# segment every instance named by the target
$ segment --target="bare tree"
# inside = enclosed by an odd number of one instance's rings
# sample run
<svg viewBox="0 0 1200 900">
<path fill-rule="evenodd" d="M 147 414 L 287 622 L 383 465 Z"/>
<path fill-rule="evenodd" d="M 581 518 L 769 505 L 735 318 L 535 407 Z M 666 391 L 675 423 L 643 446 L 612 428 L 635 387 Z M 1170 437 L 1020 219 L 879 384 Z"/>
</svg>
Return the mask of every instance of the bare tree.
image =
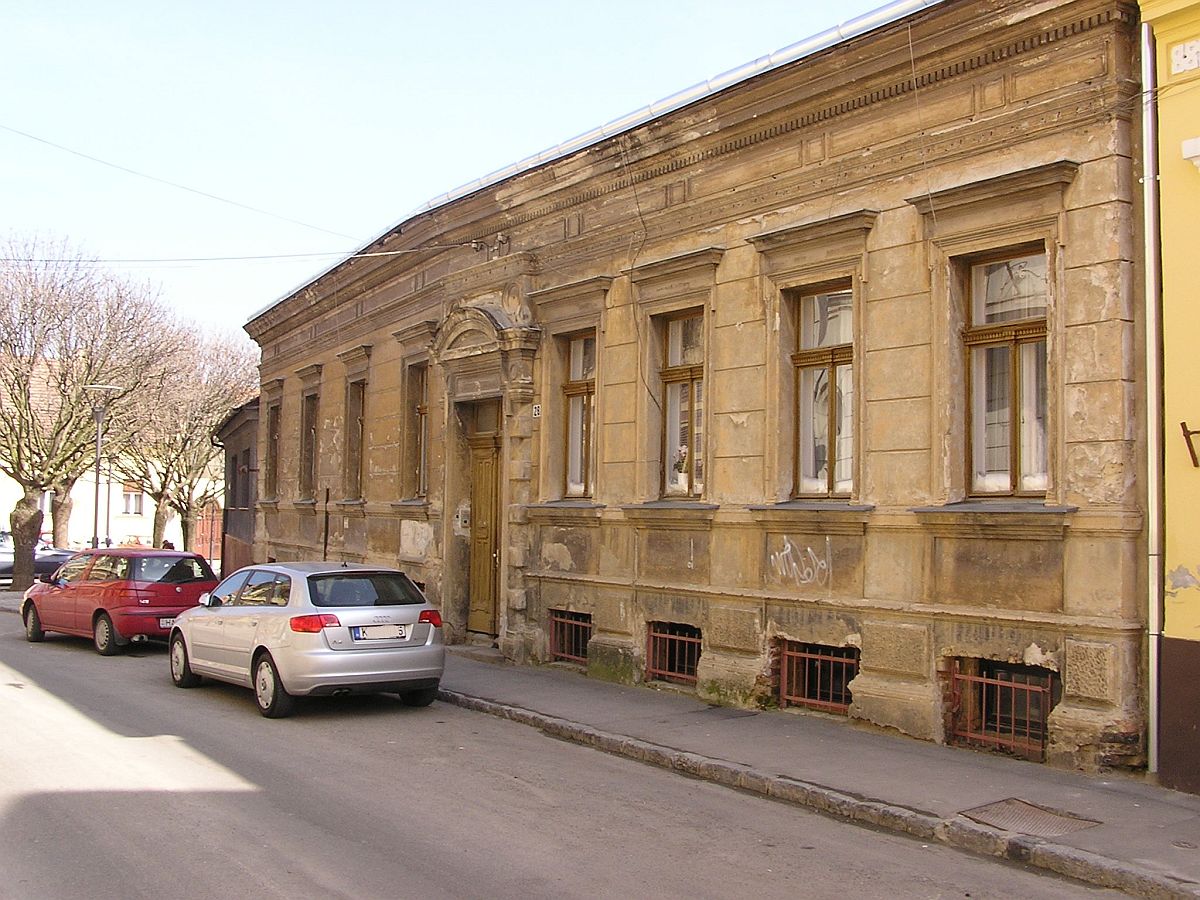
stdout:
<svg viewBox="0 0 1200 900">
<path fill-rule="evenodd" d="M 193 549 L 196 522 L 203 509 L 220 497 L 223 487 L 220 450 L 212 443 L 212 435 L 231 410 L 256 394 L 258 382 L 258 350 L 243 337 L 183 335 L 181 341 L 183 349 L 174 358 L 148 412 L 148 422 L 127 442 L 115 464 L 124 477 L 139 482 L 155 503 L 153 542 L 159 544 L 171 513 L 180 515 L 185 549 Z"/>
<path fill-rule="evenodd" d="M 94 455 L 95 406 L 104 403 L 108 430 L 115 443 L 137 430 L 140 394 L 163 377 L 165 360 L 174 355 L 177 330 L 171 326 L 172 318 L 147 286 L 134 284 L 110 274 L 63 241 L 10 238 L 0 249 L 0 469 L 21 487 L 23 494 L 10 516 L 15 551 L 13 589 L 22 589 L 32 582 L 34 548 L 42 528 L 41 496 L 47 490 L 68 488 L 88 467 Z M 98 384 L 115 385 L 117 390 L 101 394 L 87 386 Z"/>
</svg>

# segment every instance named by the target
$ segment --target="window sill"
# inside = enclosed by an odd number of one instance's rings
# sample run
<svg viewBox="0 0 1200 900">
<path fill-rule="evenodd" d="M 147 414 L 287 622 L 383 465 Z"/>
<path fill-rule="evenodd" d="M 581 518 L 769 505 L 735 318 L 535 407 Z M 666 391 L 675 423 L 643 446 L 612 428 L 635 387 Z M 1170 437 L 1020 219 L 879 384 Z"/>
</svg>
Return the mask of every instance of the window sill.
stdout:
<svg viewBox="0 0 1200 900">
<path fill-rule="evenodd" d="M 637 504 L 625 505 L 620 507 L 626 518 L 643 525 L 695 530 L 708 530 L 720 505 L 696 500 L 674 499 L 666 499 Z"/>
<path fill-rule="evenodd" d="M 347 498 L 335 501 L 335 505 L 343 515 L 349 515 L 362 516 L 365 514 L 366 502 L 363 498 L 352 499 Z"/>
<path fill-rule="evenodd" d="M 769 505 L 752 505 L 747 508 L 757 522 L 766 526 L 808 529 L 821 534 L 843 533 L 848 534 L 864 534 L 867 520 L 874 509 L 872 505 L 854 504 L 845 500 L 826 500 L 804 499 L 787 501 Z"/>
<path fill-rule="evenodd" d="M 994 537 L 1024 537 L 1032 539 L 1062 539 L 1071 516 L 1079 510 L 1073 506 L 1050 506 L 1036 500 L 1017 500 L 1006 498 L 994 501 L 974 499 L 937 506 L 912 508 L 922 524 L 936 534 L 951 536 Z"/>
<path fill-rule="evenodd" d="M 293 508 L 304 511 L 315 511 L 318 502 L 314 499 L 310 498 L 308 499 L 302 499 L 293 501 L 292 504 Z"/>
<path fill-rule="evenodd" d="M 583 498 L 566 499 L 526 505 L 525 510 L 529 520 L 539 524 L 593 526 L 598 525 L 605 505 Z"/>
<path fill-rule="evenodd" d="M 270 509 L 277 509 L 279 505 L 279 500 L 274 498 L 262 499 L 257 500 L 257 505 L 259 508 Z"/>
</svg>

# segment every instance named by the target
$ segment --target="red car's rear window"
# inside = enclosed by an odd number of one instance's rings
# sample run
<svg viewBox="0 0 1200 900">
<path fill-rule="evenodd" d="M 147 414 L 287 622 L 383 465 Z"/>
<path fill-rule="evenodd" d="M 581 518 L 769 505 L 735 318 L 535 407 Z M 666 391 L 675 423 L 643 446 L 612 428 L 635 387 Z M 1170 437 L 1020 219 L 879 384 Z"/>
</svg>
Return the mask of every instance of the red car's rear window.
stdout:
<svg viewBox="0 0 1200 900">
<path fill-rule="evenodd" d="M 133 558 L 132 580 L 142 582 L 176 584 L 198 581 L 216 580 L 214 575 L 206 560 L 197 556 L 169 556 L 157 557 L 145 556 Z"/>
</svg>

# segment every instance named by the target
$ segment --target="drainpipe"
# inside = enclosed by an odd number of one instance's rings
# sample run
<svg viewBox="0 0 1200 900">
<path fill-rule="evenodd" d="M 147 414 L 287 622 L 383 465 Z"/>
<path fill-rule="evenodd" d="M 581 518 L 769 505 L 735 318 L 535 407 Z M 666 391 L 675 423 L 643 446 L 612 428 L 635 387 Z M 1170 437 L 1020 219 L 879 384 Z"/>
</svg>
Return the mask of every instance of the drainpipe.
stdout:
<svg viewBox="0 0 1200 900">
<path fill-rule="evenodd" d="M 1147 485 L 1147 565 L 1148 701 L 1148 771 L 1158 772 L 1160 664 L 1160 654 L 1164 613 L 1163 601 L 1162 436 L 1163 432 L 1161 294 L 1160 234 L 1156 50 L 1152 26 L 1142 23 L 1141 59 L 1143 95 L 1142 126 L 1145 279 L 1144 292 L 1146 335 Z"/>
</svg>

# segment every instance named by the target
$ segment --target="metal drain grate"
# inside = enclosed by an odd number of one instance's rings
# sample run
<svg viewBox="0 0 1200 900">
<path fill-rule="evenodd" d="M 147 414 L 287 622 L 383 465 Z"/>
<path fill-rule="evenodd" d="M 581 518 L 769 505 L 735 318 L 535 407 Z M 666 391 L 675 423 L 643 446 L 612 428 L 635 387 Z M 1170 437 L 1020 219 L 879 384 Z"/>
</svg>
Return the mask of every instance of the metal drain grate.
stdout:
<svg viewBox="0 0 1200 900">
<path fill-rule="evenodd" d="M 960 812 L 960 814 L 979 823 L 1033 836 L 1052 837 L 1070 833 L 1099 825 L 1100 822 L 1046 809 L 1015 798 L 1012 798 Z"/>
</svg>

